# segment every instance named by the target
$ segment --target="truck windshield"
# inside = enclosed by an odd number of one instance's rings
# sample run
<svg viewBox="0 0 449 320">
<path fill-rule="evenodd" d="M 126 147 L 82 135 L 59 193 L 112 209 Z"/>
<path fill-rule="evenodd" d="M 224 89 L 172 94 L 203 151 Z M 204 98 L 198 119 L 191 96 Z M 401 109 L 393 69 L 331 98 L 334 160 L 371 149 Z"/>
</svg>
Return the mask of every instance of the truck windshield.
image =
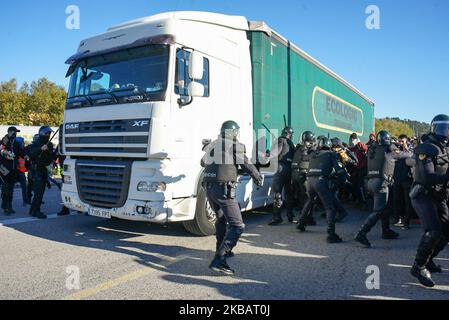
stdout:
<svg viewBox="0 0 449 320">
<path fill-rule="evenodd" d="M 164 99 L 167 85 L 169 50 L 169 46 L 165 45 L 153 45 L 129 49 L 87 58 L 80 61 L 71 77 L 69 90 L 67 107 L 70 107 L 70 100 L 74 98 L 84 98 L 92 105 L 101 100 L 101 104 L 110 104 L 126 102 L 159 101 Z M 140 96 L 140 99 L 130 99 L 129 96 Z"/>
</svg>

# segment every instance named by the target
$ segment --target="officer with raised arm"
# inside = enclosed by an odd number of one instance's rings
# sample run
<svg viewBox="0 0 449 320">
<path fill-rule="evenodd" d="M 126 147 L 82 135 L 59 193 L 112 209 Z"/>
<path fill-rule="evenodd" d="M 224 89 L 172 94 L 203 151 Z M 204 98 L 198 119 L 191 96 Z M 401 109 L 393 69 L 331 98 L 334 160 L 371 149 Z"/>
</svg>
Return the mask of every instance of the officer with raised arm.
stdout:
<svg viewBox="0 0 449 320">
<path fill-rule="evenodd" d="M 206 190 L 207 198 L 213 210 L 217 215 L 216 228 L 216 237 L 217 243 L 215 256 L 209 267 L 213 271 L 230 275 L 236 273 L 227 265 L 226 257 L 236 245 L 245 228 L 239 204 L 236 199 L 236 187 L 239 167 L 251 176 L 254 182 L 258 187 L 262 186 L 263 181 L 262 177 L 255 166 L 249 163 L 244 145 L 238 141 L 240 127 L 233 121 L 227 121 L 222 124 L 220 135 L 216 140 L 204 147 L 205 154 L 201 161 L 201 165 L 205 168 L 204 171 L 203 186 Z"/>
</svg>

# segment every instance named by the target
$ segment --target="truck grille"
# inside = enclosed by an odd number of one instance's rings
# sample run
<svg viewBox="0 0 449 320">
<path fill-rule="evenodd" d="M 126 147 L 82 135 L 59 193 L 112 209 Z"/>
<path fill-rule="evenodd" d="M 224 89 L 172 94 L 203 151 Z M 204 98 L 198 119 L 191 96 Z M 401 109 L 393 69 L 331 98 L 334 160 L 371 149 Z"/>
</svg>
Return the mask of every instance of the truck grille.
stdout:
<svg viewBox="0 0 449 320">
<path fill-rule="evenodd" d="M 69 123 L 65 123 L 64 141 L 65 149 L 65 153 L 70 156 L 90 156 L 95 155 L 101 157 L 109 157 L 117 155 L 123 157 L 146 158 L 148 149 L 149 137 L 149 132 L 151 123 L 150 119 L 129 119 L 123 120 L 91 121 L 87 122 Z"/>
<path fill-rule="evenodd" d="M 104 208 L 118 208 L 123 206 L 126 201 L 129 189 L 131 166 L 132 162 L 102 161 L 82 161 L 78 160 L 76 164 L 76 175 L 78 192 L 82 201 L 97 207 Z"/>
</svg>

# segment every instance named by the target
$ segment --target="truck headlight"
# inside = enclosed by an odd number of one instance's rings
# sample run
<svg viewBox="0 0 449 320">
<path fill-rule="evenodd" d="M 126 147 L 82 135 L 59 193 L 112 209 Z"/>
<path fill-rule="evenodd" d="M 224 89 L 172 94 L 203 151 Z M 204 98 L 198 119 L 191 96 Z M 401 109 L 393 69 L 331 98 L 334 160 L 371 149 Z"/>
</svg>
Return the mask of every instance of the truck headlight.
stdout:
<svg viewBox="0 0 449 320">
<path fill-rule="evenodd" d="M 162 192 L 166 191 L 166 184 L 163 182 L 152 182 L 140 181 L 137 186 L 137 190 L 141 192 L 153 192 L 162 191 Z"/>
</svg>

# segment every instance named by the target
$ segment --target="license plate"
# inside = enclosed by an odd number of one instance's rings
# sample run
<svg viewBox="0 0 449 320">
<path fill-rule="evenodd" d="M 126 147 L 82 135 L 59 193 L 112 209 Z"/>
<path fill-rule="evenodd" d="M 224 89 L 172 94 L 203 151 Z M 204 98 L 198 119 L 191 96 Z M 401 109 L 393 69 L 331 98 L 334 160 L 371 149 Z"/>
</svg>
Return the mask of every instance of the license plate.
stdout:
<svg viewBox="0 0 449 320">
<path fill-rule="evenodd" d="M 111 219 L 111 213 L 109 210 L 93 208 L 90 208 L 89 211 L 89 215 L 92 216 L 108 219 Z"/>
</svg>

